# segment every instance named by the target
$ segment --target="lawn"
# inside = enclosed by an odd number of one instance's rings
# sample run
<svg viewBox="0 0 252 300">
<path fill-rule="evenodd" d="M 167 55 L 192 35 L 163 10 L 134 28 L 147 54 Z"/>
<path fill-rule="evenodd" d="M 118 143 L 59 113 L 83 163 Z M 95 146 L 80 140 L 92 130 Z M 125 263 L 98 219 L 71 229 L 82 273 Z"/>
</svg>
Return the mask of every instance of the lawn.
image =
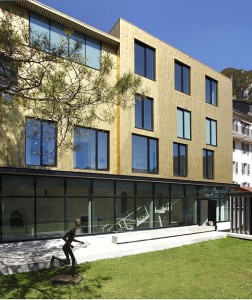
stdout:
<svg viewBox="0 0 252 300">
<path fill-rule="evenodd" d="M 0 298 L 30 298 L 68 298 L 122 298 L 198 298 L 240 298 L 252 299 L 252 265 L 251 261 L 252 255 L 252 246 L 251 241 L 231 238 L 225 238 L 171 249 L 113 259 L 104 260 L 78 265 L 77 270 L 85 279 L 77 286 L 65 285 L 52 285 L 51 280 L 56 273 L 69 274 L 70 267 L 64 267 L 41 271 L 4 276 L 0 276 Z"/>
</svg>

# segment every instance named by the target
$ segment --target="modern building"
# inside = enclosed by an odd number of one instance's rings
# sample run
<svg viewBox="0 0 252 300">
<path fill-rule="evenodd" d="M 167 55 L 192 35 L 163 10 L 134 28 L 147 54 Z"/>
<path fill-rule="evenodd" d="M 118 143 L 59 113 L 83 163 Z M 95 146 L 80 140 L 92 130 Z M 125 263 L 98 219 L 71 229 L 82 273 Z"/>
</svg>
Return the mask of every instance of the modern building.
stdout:
<svg viewBox="0 0 252 300">
<path fill-rule="evenodd" d="M 240 185 L 242 187 L 252 187 L 252 178 L 251 174 L 252 158 L 252 109 L 251 105 L 247 102 L 234 100 L 233 103 L 233 182 Z"/>
<path fill-rule="evenodd" d="M 33 0 L 13 1 L 13 13 L 17 12 L 27 24 L 31 43 L 33 30 L 47 34 L 53 43 L 69 28 L 82 37 L 85 54 L 89 56 L 88 67 L 99 70 L 99 61 L 101 54 L 109 52 L 118 66 L 113 76 L 131 71 L 142 78 L 144 88 L 148 89 L 148 94 L 144 97 L 135 96 L 135 106 L 125 110 L 117 108 L 115 123 L 100 123 L 94 128 L 87 128 L 76 125 L 75 131 L 80 130 L 86 133 L 81 138 L 74 134 L 75 150 L 67 149 L 62 156 L 57 156 L 57 150 L 48 158 L 43 157 L 44 146 L 53 149 L 55 142 L 47 143 L 43 132 L 50 127 L 50 135 L 56 139 L 57 124 L 50 124 L 45 120 L 34 120 L 28 112 L 9 115 L 0 132 L 0 205 L 1 222 L 0 242 L 60 237 L 76 217 L 80 217 L 82 225 L 78 235 L 101 234 L 117 231 L 139 230 L 192 225 L 206 225 L 212 222 L 224 230 L 230 227 L 230 206 L 229 197 L 226 193 L 233 187 L 232 168 L 232 100 L 232 84 L 231 80 L 191 57 L 123 19 L 119 19 L 109 34 L 105 33 Z M 17 127 L 12 124 L 18 121 L 22 126 Z"/>
</svg>

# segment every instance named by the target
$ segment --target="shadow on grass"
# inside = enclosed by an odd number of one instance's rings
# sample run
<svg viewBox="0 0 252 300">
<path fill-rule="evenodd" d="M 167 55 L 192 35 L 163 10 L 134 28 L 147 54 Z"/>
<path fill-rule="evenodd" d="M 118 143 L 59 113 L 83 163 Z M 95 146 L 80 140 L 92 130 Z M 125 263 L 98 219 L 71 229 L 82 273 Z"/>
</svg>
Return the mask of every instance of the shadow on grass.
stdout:
<svg viewBox="0 0 252 300">
<path fill-rule="evenodd" d="M 86 280 L 86 273 L 92 266 L 88 263 L 77 265 L 76 270 L 79 275 L 83 277 L 83 279 L 79 285 L 56 285 L 51 283 L 52 278 L 56 275 L 60 274 L 71 275 L 71 268 L 67 267 L 62 267 L 34 272 L 1 276 L 0 277 L 0 298 L 4 299 L 8 298 L 23 299 L 30 298 L 51 299 L 56 298 L 60 299 L 65 298 L 69 299 L 73 298 L 77 299 L 90 298 L 102 298 L 100 291 L 104 282 L 112 279 L 112 277 L 98 276 L 91 280 Z"/>
</svg>

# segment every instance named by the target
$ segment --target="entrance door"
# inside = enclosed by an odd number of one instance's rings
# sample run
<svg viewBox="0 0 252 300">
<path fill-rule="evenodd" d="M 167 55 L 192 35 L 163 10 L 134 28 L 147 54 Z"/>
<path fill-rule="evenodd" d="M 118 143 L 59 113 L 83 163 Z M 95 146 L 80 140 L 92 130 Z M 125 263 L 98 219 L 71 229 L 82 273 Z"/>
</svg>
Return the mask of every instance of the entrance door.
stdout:
<svg viewBox="0 0 252 300">
<path fill-rule="evenodd" d="M 214 222 L 215 225 L 216 222 L 216 213 L 217 201 L 213 200 L 209 200 L 208 203 L 208 221 L 210 221 Z"/>
</svg>

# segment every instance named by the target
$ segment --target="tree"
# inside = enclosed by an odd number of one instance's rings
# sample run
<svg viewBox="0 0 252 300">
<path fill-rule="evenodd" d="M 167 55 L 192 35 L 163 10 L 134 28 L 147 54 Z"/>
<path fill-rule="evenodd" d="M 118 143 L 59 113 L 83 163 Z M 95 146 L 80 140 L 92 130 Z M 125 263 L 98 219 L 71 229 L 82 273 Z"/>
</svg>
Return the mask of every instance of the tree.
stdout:
<svg viewBox="0 0 252 300">
<path fill-rule="evenodd" d="M 2 10 L 0 21 L 0 109 L 3 120 L 6 110 L 10 111 L 16 108 L 20 109 L 36 118 L 52 121 L 57 124 L 58 131 L 57 146 L 62 150 L 72 146 L 72 137 L 74 125 L 78 125 L 90 127 L 98 120 L 113 122 L 117 107 L 128 108 L 134 103 L 134 97 L 135 93 L 145 94 L 141 87 L 141 78 L 130 72 L 119 76 L 111 76 L 115 69 L 115 65 L 110 54 L 102 55 L 99 62 L 100 66 L 99 71 L 85 66 L 85 58 L 80 54 L 81 44 L 79 40 L 74 38 L 74 32 L 70 29 L 65 28 L 65 38 L 56 45 L 51 45 L 47 36 L 38 32 L 32 32 L 32 40 L 29 36 L 29 29 L 22 18 L 12 11 L 11 5 L 2 3 L 0 6 Z"/>
</svg>

